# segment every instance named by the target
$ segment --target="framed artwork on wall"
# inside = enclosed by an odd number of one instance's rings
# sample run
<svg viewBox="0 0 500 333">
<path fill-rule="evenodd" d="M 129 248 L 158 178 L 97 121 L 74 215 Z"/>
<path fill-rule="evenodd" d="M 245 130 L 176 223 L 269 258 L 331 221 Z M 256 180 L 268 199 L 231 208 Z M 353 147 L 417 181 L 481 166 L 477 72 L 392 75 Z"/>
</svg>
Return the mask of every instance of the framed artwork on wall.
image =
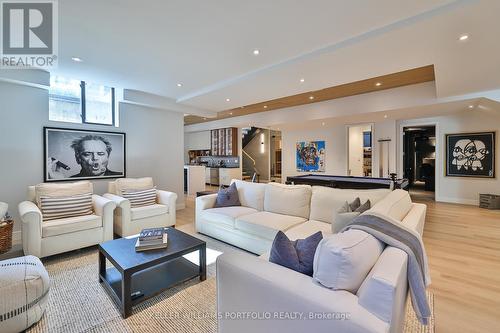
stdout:
<svg viewBox="0 0 500 333">
<path fill-rule="evenodd" d="M 445 176 L 466 177 L 495 178 L 495 154 L 496 132 L 482 132 L 478 133 L 469 133 L 445 134 L 446 145 Z"/>
<path fill-rule="evenodd" d="M 296 143 L 296 170 L 300 172 L 325 172 L 325 141 L 302 141 Z"/>
<path fill-rule="evenodd" d="M 87 180 L 92 179 L 117 178 L 126 177 L 126 158 L 125 151 L 126 137 L 125 133 L 117 132 L 94 131 L 60 128 L 44 127 L 44 182 Z"/>
</svg>

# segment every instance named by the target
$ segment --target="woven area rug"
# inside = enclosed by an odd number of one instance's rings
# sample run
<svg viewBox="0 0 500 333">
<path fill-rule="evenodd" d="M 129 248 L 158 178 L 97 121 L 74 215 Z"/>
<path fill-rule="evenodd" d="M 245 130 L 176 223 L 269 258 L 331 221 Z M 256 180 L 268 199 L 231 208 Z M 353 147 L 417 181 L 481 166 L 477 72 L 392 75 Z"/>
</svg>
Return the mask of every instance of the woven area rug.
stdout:
<svg viewBox="0 0 500 333">
<path fill-rule="evenodd" d="M 207 280 L 203 282 L 195 279 L 174 287 L 134 308 L 133 315 L 126 319 L 122 318 L 114 303 L 100 284 L 97 277 L 97 248 L 94 247 L 52 257 L 43 261 L 51 279 L 51 285 L 49 301 L 46 312 L 40 321 L 27 331 L 32 333 L 45 332 L 156 332 L 217 333 L 215 263 L 209 265 L 207 271 Z M 404 333 L 434 333 L 434 316 L 429 326 L 420 325 L 410 305 L 408 305 Z M 203 236 L 198 236 L 207 241 L 207 248 L 223 252 L 242 251 L 231 246 Z M 432 313 L 434 313 L 433 295 L 428 293 Z"/>
</svg>

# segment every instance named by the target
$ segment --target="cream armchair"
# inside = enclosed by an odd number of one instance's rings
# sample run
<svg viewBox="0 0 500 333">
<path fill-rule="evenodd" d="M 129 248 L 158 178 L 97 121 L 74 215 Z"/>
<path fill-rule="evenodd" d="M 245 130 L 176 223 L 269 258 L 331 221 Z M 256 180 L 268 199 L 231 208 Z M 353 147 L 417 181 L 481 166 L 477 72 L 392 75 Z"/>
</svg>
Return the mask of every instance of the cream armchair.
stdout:
<svg viewBox="0 0 500 333">
<path fill-rule="evenodd" d="M 132 179 L 122 179 L 108 183 L 108 193 L 104 194 L 105 198 L 112 200 L 116 203 L 117 207 L 114 214 L 114 233 L 122 237 L 126 237 L 140 233 L 141 229 L 149 228 L 175 226 L 176 220 L 176 206 L 177 194 L 169 191 L 157 190 L 157 199 L 156 204 L 140 207 L 131 208 L 130 201 L 122 197 L 120 190 L 126 182 L 130 188 L 141 189 L 131 184 L 137 181 L 141 181 L 145 180 L 152 188 L 152 178 Z"/>
<path fill-rule="evenodd" d="M 40 258 L 48 256 L 94 245 L 113 239 L 113 212 L 117 205 L 113 201 L 97 195 L 92 195 L 93 209 L 93 214 L 89 215 L 52 220 L 43 222 L 42 213 L 36 203 L 36 193 L 35 186 L 29 186 L 28 195 L 28 201 L 21 202 L 19 205 L 19 212 L 22 222 L 22 238 L 24 255 L 33 255 Z M 60 186 L 68 186 L 67 183 Z M 50 184 L 53 186 L 58 184 Z"/>
</svg>

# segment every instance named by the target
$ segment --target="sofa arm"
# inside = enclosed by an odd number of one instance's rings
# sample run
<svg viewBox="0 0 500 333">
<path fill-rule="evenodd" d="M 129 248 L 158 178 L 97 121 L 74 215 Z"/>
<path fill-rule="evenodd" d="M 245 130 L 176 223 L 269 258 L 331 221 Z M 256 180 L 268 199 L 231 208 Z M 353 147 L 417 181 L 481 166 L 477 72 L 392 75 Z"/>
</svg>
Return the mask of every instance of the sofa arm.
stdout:
<svg viewBox="0 0 500 333">
<path fill-rule="evenodd" d="M 313 326 L 316 333 L 345 332 L 355 333 L 382 332 L 388 332 L 389 325 L 376 317 L 358 304 L 358 296 L 346 291 L 336 291 L 325 288 L 314 282 L 312 278 L 254 256 L 243 253 L 225 253 L 217 258 L 217 278 L 218 333 L 241 332 L 288 332 L 292 333 L 309 332 Z M 253 316 L 265 314 L 270 317 L 257 319 Z M 295 320 L 283 320 L 287 316 L 294 316 Z M 249 314 L 245 318 L 242 314 Z"/>
<path fill-rule="evenodd" d="M 410 210 L 401 222 L 406 226 L 411 229 L 417 231 L 422 237 L 424 228 L 426 215 L 427 206 L 425 204 L 417 203 L 412 203 L 412 207 Z"/>
<path fill-rule="evenodd" d="M 109 193 L 106 193 L 102 195 L 105 198 L 113 201 L 116 205 L 116 207 L 124 209 L 130 209 L 130 202 L 129 200 L 117 195 Z"/>
<path fill-rule="evenodd" d="M 92 197 L 93 205 L 95 214 L 102 217 L 103 231 L 104 235 L 102 240 L 105 241 L 113 239 L 113 213 L 116 207 L 116 203 L 109 199 L 102 196 L 97 195 L 93 194 Z"/>
<path fill-rule="evenodd" d="M 169 220 L 167 224 L 169 226 L 175 226 L 176 222 L 176 205 L 177 199 L 178 197 L 176 193 L 162 190 L 157 190 L 157 200 L 159 204 L 167 205 L 168 207 L 168 220 Z"/>
<path fill-rule="evenodd" d="M 359 299 L 359 304 L 385 322 L 389 323 L 392 327 L 397 328 L 395 332 L 402 331 L 405 315 L 405 308 L 407 297 L 408 284 L 407 279 L 407 263 L 408 257 L 406 253 L 399 249 L 392 247 L 387 247 L 381 255 L 369 274 L 357 292 Z"/>
<path fill-rule="evenodd" d="M 24 201 L 19 204 L 18 208 L 22 223 L 22 234 L 23 250 L 25 255 L 33 255 L 38 257 L 42 257 L 41 249 L 42 227 L 42 223 L 43 219 L 42 214 L 40 210 L 36 205 L 36 204 L 30 201 Z"/>
<path fill-rule="evenodd" d="M 217 198 L 217 194 L 209 194 L 211 195 L 206 195 L 200 196 L 196 198 L 195 205 L 196 211 L 199 211 L 212 208 L 215 206 L 216 198 Z"/>
<path fill-rule="evenodd" d="M 162 190 L 157 190 L 157 200 L 159 204 L 167 205 L 169 207 L 169 211 L 173 209 L 175 212 L 176 208 L 176 202 L 178 197 L 176 193 Z"/>
</svg>

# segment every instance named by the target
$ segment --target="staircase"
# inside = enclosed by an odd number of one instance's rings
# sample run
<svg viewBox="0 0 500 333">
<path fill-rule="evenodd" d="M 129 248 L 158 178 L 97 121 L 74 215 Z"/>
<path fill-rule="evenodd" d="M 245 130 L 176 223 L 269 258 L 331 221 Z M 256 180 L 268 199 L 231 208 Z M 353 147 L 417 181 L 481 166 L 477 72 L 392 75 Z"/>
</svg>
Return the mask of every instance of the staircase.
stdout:
<svg viewBox="0 0 500 333">
<path fill-rule="evenodd" d="M 247 181 L 258 182 L 260 177 L 259 173 L 256 167 L 256 162 L 254 158 L 249 154 L 245 151 L 245 147 L 253 140 L 260 131 L 260 129 L 253 127 L 242 128 L 242 179 Z"/>
</svg>

